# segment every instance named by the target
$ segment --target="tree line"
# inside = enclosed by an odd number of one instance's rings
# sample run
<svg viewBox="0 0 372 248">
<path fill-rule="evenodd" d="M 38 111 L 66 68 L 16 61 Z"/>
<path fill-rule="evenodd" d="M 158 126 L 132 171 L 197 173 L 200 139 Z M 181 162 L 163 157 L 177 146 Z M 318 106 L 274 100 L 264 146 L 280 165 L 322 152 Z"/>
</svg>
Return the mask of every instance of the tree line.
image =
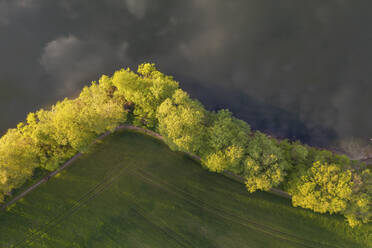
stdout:
<svg viewBox="0 0 372 248">
<path fill-rule="evenodd" d="M 26 120 L 13 129 L 9 129 L 0 139 L 0 203 L 6 194 L 19 187 L 32 176 L 35 169 L 40 167 L 50 171 L 54 170 L 78 152 L 86 153 L 98 135 L 108 131 L 112 131 L 121 124 L 129 124 L 155 131 L 164 137 L 166 143 L 173 150 L 191 153 L 201 157 L 201 164 L 211 171 L 219 173 L 229 171 L 244 178 L 248 192 L 267 191 L 274 187 L 284 190 L 292 196 L 292 204 L 321 213 L 340 214 L 344 215 L 351 226 L 372 222 L 372 174 L 365 164 L 331 152 L 288 140 L 278 140 L 258 131 L 252 131 L 247 123 L 234 117 L 230 111 L 223 109 L 216 112 L 206 110 L 202 104 L 188 95 L 171 76 L 165 75 L 157 70 L 154 64 L 145 63 L 139 66 L 137 73 L 128 69 L 122 69 L 114 73 L 112 77 L 102 76 L 99 80 L 84 88 L 76 99 L 64 99 L 47 110 L 42 109 L 27 116 Z"/>
</svg>

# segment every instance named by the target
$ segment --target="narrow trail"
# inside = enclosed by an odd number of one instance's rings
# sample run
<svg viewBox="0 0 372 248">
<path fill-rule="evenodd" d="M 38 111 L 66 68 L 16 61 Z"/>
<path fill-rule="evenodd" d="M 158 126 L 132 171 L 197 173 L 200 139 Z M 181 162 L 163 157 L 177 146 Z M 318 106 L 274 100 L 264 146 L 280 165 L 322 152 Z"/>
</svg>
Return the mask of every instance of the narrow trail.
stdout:
<svg viewBox="0 0 372 248">
<path fill-rule="evenodd" d="M 80 153 L 78 153 L 73 157 L 71 159 L 56 170 L 52 172 L 45 177 L 40 180 L 21 193 L 15 197 L 10 201 L 2 206 L 3 211 L 4 210 L 8 208 L 11 205 L 18 201 L 22 198 L 29 193 L 34 190 L 42 184 L 48 181 L 49 179 L 68 167 L 75 161 L 80 157 L 83 155 Z"/>
<path fill-rule="evenodd" d="M 84 154 L 79 152 L 66 162 L 62 165 L 56 170 L 50 173 L 46 176 L 16 196 L 8 202 L 2 205 L 0 210 L 5 210 L 9 207 L 34 190 L 44 183 L 45 183 L 52 177 L 53 177 L 70 166 L 79 158 Z M 164 142 L 164 137 L 157 133 L 153 131 L 149 130 L 143 128 L 130 125 L 120 125 L 112 132 L 108 131 L 97 137 L 97 139 L 92 143 L 94 144 L 111 134 L 117 131 L 122 130 L 130 130 L 138 132 L 155 138 Z M 241 183 L 244 183 L 244 178 L 241 177 L 230 172 L 225 172 L 221 174 L 233 180 L 235 180 Z M 282 190 L 273 188 L 269 192 L 279 196 L 291 199 L 290 195 Z M 193 154 L 186 152 L 186 154 L 198 162 L 200 162 L 201 158 Z"/>
<path fill-rule="evenodd" d="M 53 177 L 70 166 L 79 158 L 83 155 L 83 154 L 79 152 L 76 154 L 70 159 L 57 169 L 46 176 L 16 196 L 11 200 L 5 204 L 2 205 L 2 210 L 6 210 L 7 208 L 13 204 L 18 201 L 29 193 L 34 190 L 42 184 L 46 182 L 52 177 Z M 93 142 L 94 145 L 97 141 L 102 139 L 110 134 L 112 132 L 106 132 L 98 137 L 96 141 Z"/>
</svg>

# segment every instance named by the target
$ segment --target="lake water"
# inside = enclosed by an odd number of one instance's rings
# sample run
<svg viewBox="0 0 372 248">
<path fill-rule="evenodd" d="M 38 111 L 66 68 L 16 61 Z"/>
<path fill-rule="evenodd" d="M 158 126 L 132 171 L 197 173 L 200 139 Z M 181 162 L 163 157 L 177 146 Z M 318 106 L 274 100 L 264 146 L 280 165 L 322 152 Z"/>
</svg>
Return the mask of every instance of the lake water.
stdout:
<svg viewBox="0 0 372 248">
<path fill-rule="evenodd" d="M 371 111 L 372 75 L 372 16 L 370 12 L 372 5 L 371 1 L 321 0 L 317 1 L 236 0 L 231 1 L 221 0 L 119 0 L 94 1 L 73 0 L 56 1 L 44 0 L 0 0 L 0 130 L 4 131 L 24 119 L 28 112 L 48 106 L 58 100 L 76 95 L 82 87 L 102 74 L 110 74 L 117 69 L 129 66 L 135 69 L 138 64 L 144 62 L 155 62 L 160 70 L 172 75 L 181 83 L 181 87 L 200 100 L 210 109 L 229 108 L 239 117 L 249 122 L 254 128 L 268 132 L 276 136 L 301 139 L 305 142 L 322 146 L 329 146 L 340 139 L 356 137 L 366 140 L 372 139 L 372 116 Z"/>
</svg>

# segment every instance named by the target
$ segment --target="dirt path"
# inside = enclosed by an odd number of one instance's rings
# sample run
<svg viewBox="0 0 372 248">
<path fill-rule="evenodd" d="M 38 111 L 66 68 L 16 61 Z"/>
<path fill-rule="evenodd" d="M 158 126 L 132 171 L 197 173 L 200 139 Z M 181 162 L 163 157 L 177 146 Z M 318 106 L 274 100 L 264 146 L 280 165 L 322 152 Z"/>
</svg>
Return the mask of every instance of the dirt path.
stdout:
<svg viewBox="0 0 372 248">
<path fill-rule="evenodd" d="M 35 189 L 42 184 L 48 181 L 49 179 L 68 167 L 83 154 L 79 153 L 77 153 L 77 154 L 60 167 L 56 170 L 52 172 L 42 179 L 40 180 L 30 187 L 15 197 L 10 201 L 2 206 L 2 209 L 6 209 L 7 208 L 11 205 L 16 202 L 29 193 Z"/>
<path fill-rule="evenodd" d="M 146 129 L 129 125 L 121 125 L 123 126 L 119 126 L 116 130 L 124 129 L 131 130 L 132 130 L 143 133 L 158 139 L 164 141 L 164 137 L 157 133 Z M 244 184 L 245 179 L 242 177 L 238 175 L 232 173 L 228 171 L 226 171 L 222 173 L 221 174 L 231 179 Z M 276 188 L 272 188 L 269 192 L 276 195 L 289 199 L 291 199 L 291 195 L 284 191 Z M 200 163 L 201 162 L 201 158 L 200 157 L 190 153 L 186 152 L 185 151 L 186 154 L 195 160 Z"/>
<path fill-rule="evenodd" d="M 4 210 L 14 203 L 18 201 L 26 195 L 35 189 L 42 184 L 48 181 L 49 179 L 65 169 L 73 164 L 73 162 L 83 155 L 83 154 L 79 152 L 61 166 L 56 170 L 50 173 L 46 176 L 15 197 L 1 207 Z M 96 141 L 93 142 L 96 143 L 97 141 L 102 139 L 110 134 L 112 132 L 106 132 L 98 137 Z"/>
<path fill-rule="evenodd" d="M 37 182 L 21 193 L 8 202 L 2 205 L 0 209 L 5 210 L 10 206 L 34 190 L 42 184 L 48 181 L 52 177 L 53 177 L 65 169 L 72 165 L 74 161 L 81 157 L 83 154 L 79 152 L 56 170 L 52 172 L 42 179 Z M 157 133 L 153 131 L 149 130 L 143 128 L 130 125 L 121 125 L 116 128 L 114 132 L 121 130 L 130 130 L 145 134 L 160 140 L 164 142 L 164 137 Z M 244 183 L 244 178 L 241 177 L 230 172 L 225 172 L 221 174 L 238 182 Z M 290 195 L 282 190 L 273 188 L 269 192 L 285 198 L 291 199 Z M 93 143 L 94 144 L 111 134 L 112 132 L 108 131 L 98 137 Z M 190 153 L 185 153 L 189 156 L 199 162 L 201 161 L 201 158 L 195 155 Z"/>
</svg>

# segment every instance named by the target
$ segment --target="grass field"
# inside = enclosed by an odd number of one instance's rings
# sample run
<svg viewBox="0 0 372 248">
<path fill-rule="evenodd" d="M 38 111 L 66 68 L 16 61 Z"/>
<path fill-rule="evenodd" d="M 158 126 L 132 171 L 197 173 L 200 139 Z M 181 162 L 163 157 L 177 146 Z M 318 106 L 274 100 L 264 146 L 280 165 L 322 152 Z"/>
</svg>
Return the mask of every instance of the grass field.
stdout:
<svg viewBox="0 0 372 248">
<path fill-rule="evenodd" d="M 223 247 L 276 248 L 307 247 L 311 248 L 354 247 L 372 247 L 372 225 L 352 229 L 347 226 L 342 217 L 316 214 L 306 210 L 291 207 L 289 200 L 266 193 L 248 194 L 243 185 L 221 176 L 202 169 L 200 165 L 184 155 L 173 152 L 159 141 L 136 133 L 128 132 L 121 132 L 107 138 L 95 147 L 91 153 L 83 156 L 73 165 L 55 178 L 51 179 L 5 212 L 0 212 L 0 247 L 49 247 L 54 248 L 65 247 L 108 248 L 123 247 Z"/>
</svg>

